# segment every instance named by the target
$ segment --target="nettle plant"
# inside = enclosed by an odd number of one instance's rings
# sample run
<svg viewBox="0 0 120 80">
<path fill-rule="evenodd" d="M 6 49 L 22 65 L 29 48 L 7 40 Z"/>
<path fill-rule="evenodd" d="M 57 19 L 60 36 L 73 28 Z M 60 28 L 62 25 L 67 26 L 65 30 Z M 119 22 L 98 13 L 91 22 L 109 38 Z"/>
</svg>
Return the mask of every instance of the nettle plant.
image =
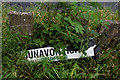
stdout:
<svg viewBox="0 0 120 80">
<path fill-rule="evenodd" d="M 37 38 L 39 43 L 37 45 L 40 47 L 48 46 L 55 47 L 55 51 L 59 51 L 59 49 L 63 49 L 64 52 L 65 50 L 65 48 L 69 46 L 71 49 L 78 50 L 83 52 L 89 47 L 87 47 L 89 40 L 87 39 L 91 37 L 95 37 L 99 36 L 96 29 L 97 29 L 98 25 L 102 24 L 103 26 L 108 27 L 105 25 L 109 23 L 104 23 L 104 18 L 101 18 L 100 14 L 98 10 L 101 8 L 102 8 L 99 3 L 81 3 L 83 4 L 73 2 L 73 3 L 68 2 L 70 3 L 64 2 L 65 3 L 59 2 L 57 4 L 53 4 L 49 2 L 50 3 L 40 3 L 41 5 L 41 7 L 34 9 L 36 11 L 32 13 L 35 15 L 34 21 L 35 27 L 35 32 L 34 36 Z"/>
</svg>

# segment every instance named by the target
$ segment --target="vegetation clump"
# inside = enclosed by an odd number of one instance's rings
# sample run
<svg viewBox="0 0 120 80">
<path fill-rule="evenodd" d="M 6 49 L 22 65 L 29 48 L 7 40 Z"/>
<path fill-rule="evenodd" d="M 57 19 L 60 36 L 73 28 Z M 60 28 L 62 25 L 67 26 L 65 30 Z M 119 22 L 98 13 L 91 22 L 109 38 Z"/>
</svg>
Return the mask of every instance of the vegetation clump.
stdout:
<svg viewBox="0 0 120 80">
<path fill-rule="evenodd" d="M 2 57 L 3 55 L 2 62 L 2 78 L 21 78 L 25 79 L 29 78 L 32 79 L 36 78 L 57 79 L 66 78 L 70 79 L 74 78 L 87 79 L 97 79 L 95 80 L 102 79 L 118 79 L 120 78 L 119 65 L 119 60 L 120 54 L 113 49 L 103 49 L 102 52 L 102 57 L 98 61 L 102 61 L 102 65 L 96 63 L 96 61 L 92 59 L 86 59 L 66 60 L 62 60 L 58 62 L 54 62 L 46 60 L 39 61 L 35 62 L 30 62 L 25 59 L 25 55 L 27 54 L 27 49 L 43 47 L 50 46 L 55 47 L 57 52 L 60 48 L 64 51 L 67 46 L 67 45 L 77 50 L 80 49 L 80 51 L 84 52 L 88 47 L 88 39 L 91 37 L 95 37 L 95 38 L 99 36 L 99 33 L 97 33 L 98 26 L 101 25 L 107 28 L 108 28 L 109 23 L 108 22 L 104 22 L 105 18 L 106 17 L 102 17 L 100 10 L 104 10 L 100 4 L 98 3 L 83 3 L 81 4 L 73 2 L 71 3 L 64 3 L 58 2 L 57 5 L 49 3 L 35 3 L 39 5 L 40 6 L 33 7 L 35 6 L 31 6 L 29 10 L 33 13 L 34 17 L 34 34 L 30 37 L 26 32 L 26 35 L 20 35 L 20 33 L 13 34 L 10 30 L 10 27 L 9 27 L 7 15 L 9 11 L 13 11 L 17 9 L 19 9 L 19 7 L 13 6 L 15 7 L 7 6 L 3 5 L 2 18 L 3 16 L 2 28 L 3 34 Z M 60 53 L 63 54 L 65 53 Z"/>
</svg>

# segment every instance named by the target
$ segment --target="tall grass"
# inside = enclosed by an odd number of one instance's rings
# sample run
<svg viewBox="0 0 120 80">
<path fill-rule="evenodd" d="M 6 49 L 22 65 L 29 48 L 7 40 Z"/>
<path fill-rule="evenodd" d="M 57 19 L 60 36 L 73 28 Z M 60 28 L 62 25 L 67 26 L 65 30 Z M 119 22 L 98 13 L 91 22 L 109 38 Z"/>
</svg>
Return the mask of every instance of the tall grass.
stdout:
<svg viewBox="0 0 120 80">
<path fill-rule="evenodd" d="M 42 79 L 66 79 L 64 78 L 73 79 L 73 78 L 86 79 L 84 80 L 91 79 L 100 80 L 104 79 L 108 80 L 109 79 L 114 80 L 119 80 L 120 78 L 120 56 L 120 51 L 116 51 L 116 49 L 120 44 L 120 43 L 114 49 L 110 49 L 106 48 L 107 49 L 102 48 L 102 54 L 100 59 L 98 60 L 102 63 L 98 64 L 94 59 L 88 59 L 90 58 L 84 59 L 67 60 L 59 61 L 57 62 L 44 60 L 35 62 L 31 61 L 31 62 L 24 59 L 24 56 L 27 54 L 26 49 L 30 47 L 28 46 L 33 46 L 38 44 L 37 41 L 37 39 L 35 37 L 27 36 L 28 35 L 24 36 L 20 35 L 19 33 L 15 34 L 12 33 L 9 28 L 8 19 L 7 15 L 9 11 L 12 11 L 16 9 L 15 7 L 7 6 L 6 7 L 3 5 L 2 13 L 2 17 L 3 21 L 2 24 L 2 28 L 3 36 L 2 34 L 3 39 L 2 48 L 2 71 L 2 78 L 17 78 L 22 79 L 33 79 L 37 78 Z M 35 9 L 37 12 L 37 8 L 35 7 L 31 7 L 33 14 Z M 24 51 L 20 54 L 18 54 L 22 51 Z M 22 38 L 24 37 L 25 39 Z M 102 47 L 104 47 L 103 45 Z"/>
</svg>

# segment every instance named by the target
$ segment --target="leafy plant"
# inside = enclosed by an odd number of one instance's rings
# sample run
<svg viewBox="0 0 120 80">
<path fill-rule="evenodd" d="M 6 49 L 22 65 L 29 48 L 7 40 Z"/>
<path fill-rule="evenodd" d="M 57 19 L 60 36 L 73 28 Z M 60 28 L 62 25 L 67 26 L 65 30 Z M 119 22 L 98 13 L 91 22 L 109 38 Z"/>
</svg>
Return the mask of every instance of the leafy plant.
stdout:
<svg viewBox="0 0 120 80">
<path fill-rule="evenodd" d="M 73 45 L 74 49 L 78 49 L 77 50 L 81 49 L 81 51 L 83 51 L 88 47 L 86 46 L 88 43 L 88 38 L 93 37 L 99 36 L 96 30 L 96 29 L 99 24 L 105 25 L 107 24 L 103 22 L 104 20 L 104 18 L 99 19 L 100 14 L 96 11 L 91 9 L 89 6 L 85 5 L 81 6 L 77 6 L 78 3 L 74 3 L 76 2 L 72 3 L 57 3 L 57 5 L 51 5 L 50 3 L 42 4 L 42 8 L 39 9 L 34 12 L 35 16 L 35 31 L 36 33 L 34 35 L 39 38 L 41 42 L 45 41 L 43 45 L 48 45 L 52 46 L 56 48 L 60 48 L 64 49 L 68 43 L 69 46 Z M 43 9 L 43 6 L 47 6 L 47 8 Z M 55 10 L 52 8 L 56 7 L 57 9 Z"/>
</svg>

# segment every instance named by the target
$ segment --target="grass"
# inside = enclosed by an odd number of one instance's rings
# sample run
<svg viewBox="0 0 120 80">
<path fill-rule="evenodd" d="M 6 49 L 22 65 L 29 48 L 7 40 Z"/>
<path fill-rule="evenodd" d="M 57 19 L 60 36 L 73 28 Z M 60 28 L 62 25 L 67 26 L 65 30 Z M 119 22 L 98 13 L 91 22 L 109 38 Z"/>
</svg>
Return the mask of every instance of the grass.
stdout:
<svg viewBox="0 0 120 80">
<path fill-rule="evenodd" d="M 42 79 L 64 79 L 66 78 L 71 79 L 76 78 L 88 80 L 94 79 L 96 80 L 100 80 L 104 79 L 109 80 L 107 79 L 115 80 L 119 80 L 120 78 L 120 50 L 116 51 L 117 48 L 118 50 L 118 46 L 120 46 L 120 42 L 117 44 L 119 45 L 114 48 L 113 49 L 109 48 L 104 48 L 104 45 L 101 45 L 102 51 L 101 49 L 102 53 L 101 58 L 98 60 L 101 61 L 101 64 L 97 64 L 97 62 L 93 59 L 84 59 L 68 60 L 55 62 L 51 61 L 49 62 L 46 60 L 35 62 L 30 62 L 24 59 L 24 57 L 26 53 L 26 49 L 32 41 L 36 40 L 36 39 L 29 36 L 22 36 L 18 33 L 19 34 L 14 34 L 10 32 L 9 26 L 8 23 L 7 14 L 10 10 L 11 11 L 15 10 L 15 8 L 7 7 L 6 9 L 3 5 L 2 18 L 3 17 L 3 22 L 2 29 L 3 33 L 2 38 L 3 36 L 2 51 L 2 77 L 3 79 L 8 78 L 29 79 L 27 78 L 35 80 L 33 79 L 37 78 Z M 24 43 L 21 42 L 22 37 L 25 37 Z M 21 56 L 18 52 L 23 51 L 23 53 Z M 36 44 L 38 43 L 33 43 Z"/>
<path fill-rule="evenodd" d="M 73 78 L 90 79 L 109 79 L 118 79 L 120 78 L 119 73 L 119 57 L 118 59 L 119 55 L 118 51 L 114 56 L 109 49 L 105 55 L 105 52 L 104 52 L 101 58 L 102 62 L 102 64 L 98 64 L 92 59 L 81 59 L 71 60 L 55 62 L 50 62 L 43 60 L 45 61 L 35 62 L 29 62 L 25 60 L 24 60 L 18 55 L 13 54 L 9 57 L 7 56 L 3 57 L 3 75 L 1 75 L 5 78 L 24 78 L 24 79 L 28 78 L 32 79 L 37 78 L 45 78 L 49 79 L 66 78 L 72 79 Z"/>
</svg>

